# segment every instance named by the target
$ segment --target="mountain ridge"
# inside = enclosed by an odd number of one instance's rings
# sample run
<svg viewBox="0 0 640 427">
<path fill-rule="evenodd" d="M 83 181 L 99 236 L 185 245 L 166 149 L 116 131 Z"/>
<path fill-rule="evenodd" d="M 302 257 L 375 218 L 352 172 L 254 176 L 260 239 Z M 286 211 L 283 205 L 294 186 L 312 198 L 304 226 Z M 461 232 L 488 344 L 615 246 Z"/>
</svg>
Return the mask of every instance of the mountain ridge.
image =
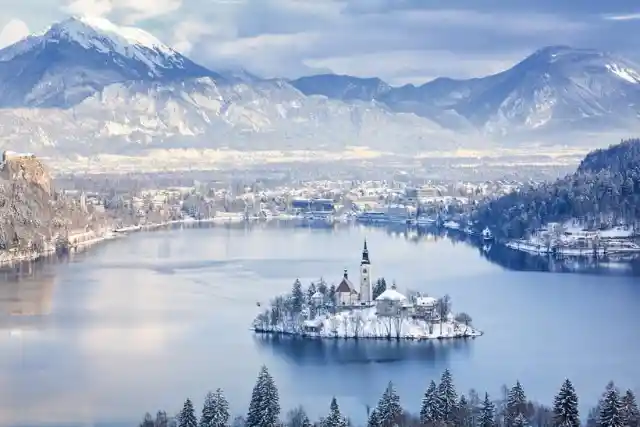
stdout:
<svg viewBox="0 0 640 427">
<path fill-rule="evenodd" d="M 526 140 L 532 135 L 540 140 L 575 129 L 622 130 L 636 127 L 640 110 L 640 71 L 633 63 L 617 56 L 593 50 L 556 46 L 540 49 L 513 67 L 495 75 L 464 80 L 443 77 L 424 84 L 393 87 L 377 77 L 366 78 L 329 74 L 292 79 L 261 79 L 244 70 L 212 70 L 189 59 L 140 29 L 116 26 L 108 21 L 71 17 L 0 51 L 0 145 L 11 149 L 42 152 L 53 155 L 133 154 L 150 149 L 195 148 L 245 150 L 342 150 L 350 146 L 366 146 L 381 152 L 409 154 L 427 151 L 443 151 L 493 142 Z"/>
</svg>

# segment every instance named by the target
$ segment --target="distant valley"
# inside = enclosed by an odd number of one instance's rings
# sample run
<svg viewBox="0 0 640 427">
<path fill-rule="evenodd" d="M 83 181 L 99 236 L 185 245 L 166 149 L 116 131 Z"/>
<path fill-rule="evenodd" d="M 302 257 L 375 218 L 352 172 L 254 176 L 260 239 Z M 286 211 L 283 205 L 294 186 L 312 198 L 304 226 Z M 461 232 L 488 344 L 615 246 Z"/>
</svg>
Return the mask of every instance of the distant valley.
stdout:
<svg viewBox="0 0 640 427">
<path fill-rule="evenodd" d="M 212 70 L 197 64 L 140 29 L 119 27 L 103 19 L 69 18 L 0 51 L 0 148 L 34 152 L 48 157 L 83 162 L 109 157 L 150 159 L 166 166 L 170 160 L 206 155 L 212 163 L 228 157 L 223 153 L 266 152 L 276 160 L 292 152 L 334 153 L 334 158 L 366 158 L 388 155 L 412 156 L 427 152 L 450 153 L 463 148 L 488 153 L 500 149 L 517 149 L 522 146 L 557 145 L 588 148 L 606 145 L 637 131 L 640 108 L 640 68 L 628 60 L 603 52 L 559 46 L 543 48 L 501 74 L 468 80 L 438 79 L 419 86 L 392 87 L 380 79 L 333 75 L 310 76 L 294 80 L 258 78 L 240 70 Z"/>
</svg>

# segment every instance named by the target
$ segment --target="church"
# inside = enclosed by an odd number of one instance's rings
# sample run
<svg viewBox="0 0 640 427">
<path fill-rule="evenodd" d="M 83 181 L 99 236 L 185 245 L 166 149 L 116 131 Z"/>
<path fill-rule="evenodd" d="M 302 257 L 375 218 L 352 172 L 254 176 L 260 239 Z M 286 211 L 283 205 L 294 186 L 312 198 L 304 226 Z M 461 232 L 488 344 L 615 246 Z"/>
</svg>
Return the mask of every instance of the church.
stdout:
<svg viewBox="0 0 640 427">
<path fill-rule="evenodd" d="M 340 307 L 369 306 L 373 304 L 372 299 L 371 266 L 366 240 L 365 239 L 360 268 L 359 286 L 357 288 L 351 281 L 345 268 L 343 277 L 336 289 L 336 304 Z"/>
</svg>

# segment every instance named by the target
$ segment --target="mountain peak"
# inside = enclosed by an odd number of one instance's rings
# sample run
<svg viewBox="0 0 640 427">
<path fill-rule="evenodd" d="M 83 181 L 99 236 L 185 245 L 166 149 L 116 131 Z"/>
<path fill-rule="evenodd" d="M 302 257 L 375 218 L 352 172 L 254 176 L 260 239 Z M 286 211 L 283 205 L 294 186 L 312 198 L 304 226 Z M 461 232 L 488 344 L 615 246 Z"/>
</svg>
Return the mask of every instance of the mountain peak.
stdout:
<svg viewBox="0 0 640 427">
<path fill-rule="evenodd" d="M 131 27 L 119 26 L 104 18 L 87 16 L 74 16 L 51 26 L 45 35 L 54 36 L 64 36 L 74 41 L 84 45 L 91 44 L 96 48 L 96 37 L 102 39 L 101 42 L 110 41 L 113 47 L 119 48 L 129 46 L 135 46 L 157 51 L 169 55 L 176 55 L 175 51 L 147 32 L 139 28 Z"/>
<path fill-rule="evenodd" d="M 145 31 L 138 28 L 119 26 L 103 18 L 74 16 L 54 24 L 42 33 L 32 35 L 0 51 L 0 83 L 0 106 L 13 105 L 22 105 L 52 107 L 67 107 L 76 104 L 92 94 L 111 84 L 127 81 L 181 81 L 192 78 L 211 77 L 218 79 L 220 75 L 193 62 Z"/>
</svg>

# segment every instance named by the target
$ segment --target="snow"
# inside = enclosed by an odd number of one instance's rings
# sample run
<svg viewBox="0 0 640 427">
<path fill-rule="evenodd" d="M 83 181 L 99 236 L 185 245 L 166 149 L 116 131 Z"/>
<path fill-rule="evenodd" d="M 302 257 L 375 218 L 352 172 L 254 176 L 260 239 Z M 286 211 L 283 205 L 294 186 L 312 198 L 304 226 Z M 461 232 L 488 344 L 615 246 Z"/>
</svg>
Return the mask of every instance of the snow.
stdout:
<svg viewBox="0 0 640 427">
<path fill-rule="evenodd" d="M 406 297 L 399 292 L 394 289 L 387 289 L 375 299 L 378 300 L 376 301 L 381 300 L 402 301 L 406 301 Z"/>
<path fill-rule="evenodd" d="M 73 17 L 54 25 L 45 33 L 44 38 L 55 38 L 61 35 L 75 42 L 88 49 L 95 49 L 102 53 L 114 52 L 118 54 L 144 63 L 152 72 L 156 72 L 158 67 L 165 68 L 168 60 L 172 61 L 171 65 L 179 64 L 181 60 L 178 53 L 147 32 L 138 28 L 118 26 L 103 18 L 89 17 Z"/>
<path fill-rule="evenodd" d="M 440 323 L 436 322 L 431 324 L 423 320 L 406 317 L 400 318 L 377 316 L 375 307 L 343 311 L 330 315 L 323 315 L 313 320 L 299 323 L 303 326 L 321 327 L 319 332 L 305 332 L 295 323 L 287 323 L 273 327 L 265 325 L 253 324 L 256 332 L 278 333 L 325 338 L 376 338 L 428 339 L 465 337 L 475 337 L 483 334 L 472 327 L 450 320 L 442 323 L 442 332 Z"/>
<path fill-rule="evenodd" d="M 640 82 L 640 76 L 634 71 L 630 69 L 621 67 L 614 63 L 612 64 L 606 64 L 606 68 L 613 73 L 619 77 L 631 83 L 636 84 Z"/>
</svg>

